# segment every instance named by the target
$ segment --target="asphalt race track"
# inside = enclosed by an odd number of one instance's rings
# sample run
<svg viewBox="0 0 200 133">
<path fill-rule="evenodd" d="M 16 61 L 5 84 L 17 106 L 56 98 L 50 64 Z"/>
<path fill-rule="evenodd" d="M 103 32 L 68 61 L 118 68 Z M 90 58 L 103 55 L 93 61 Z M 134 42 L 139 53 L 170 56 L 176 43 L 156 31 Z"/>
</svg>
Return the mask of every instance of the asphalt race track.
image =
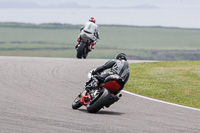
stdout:
<svg viewBox="0 0 200 133">
<path fill-rule="evenodd" d="M 95 114 L 87 113 L 86 108 L 82 107 L 76 111 L 71 108 L 72 100 L 80 93 L 87 79 L 87 73 L 92 69 L 103 64 L 108 60 L 101 60 L 87 59 L 85 60 L 57 58 L 42 58 L 20 57 L 0 57 L 0 133 L 87 133 L 165 133 L 200 133 L 200 111 L 175 106 L 145 99 L 139 97 L 124 93 L 120 101 L 116 103 L 109 108 L 106 108 Z M 136 63 L 141 61 L 130 61 Z"/>
</svg>

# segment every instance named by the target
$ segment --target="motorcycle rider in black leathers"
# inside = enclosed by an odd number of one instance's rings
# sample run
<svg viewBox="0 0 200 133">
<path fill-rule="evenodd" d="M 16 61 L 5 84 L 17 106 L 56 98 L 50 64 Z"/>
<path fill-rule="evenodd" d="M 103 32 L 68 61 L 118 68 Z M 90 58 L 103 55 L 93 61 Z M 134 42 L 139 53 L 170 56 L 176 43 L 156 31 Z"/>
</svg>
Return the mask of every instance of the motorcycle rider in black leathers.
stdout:
<svg viewBox="0 0 200 133">
<path fill-rule="evenodd" d="M 119 83 L 121 87 L 115 94 L 118 94 L 123 88 L 125 84 L 128 80 L 130 74 L 129 69 L 129 64 L 128 64 L 126 55 L 123 53 L 119 53 L 118 55 L 117 53 L 116 59 L 109 60 L 109 61 L 104 64 L 104 65 L 97 68 L 95 69 L 97 70 L 92 71 L 92 75 L 94 75 L 86 84 L 86 89 L 90 90 L 96 88 L 102 83 L 103 83 L 108 76 L 112 75 L 116 75 L 120 76 L 121 80 L 121 82 Z M 107 69 L 111 69 L 111 71 L 107 73 L 103 74 L 99 74 L 102 72 Z M 89 84 L 91 85 L 88 85 Z"/>
</svg>

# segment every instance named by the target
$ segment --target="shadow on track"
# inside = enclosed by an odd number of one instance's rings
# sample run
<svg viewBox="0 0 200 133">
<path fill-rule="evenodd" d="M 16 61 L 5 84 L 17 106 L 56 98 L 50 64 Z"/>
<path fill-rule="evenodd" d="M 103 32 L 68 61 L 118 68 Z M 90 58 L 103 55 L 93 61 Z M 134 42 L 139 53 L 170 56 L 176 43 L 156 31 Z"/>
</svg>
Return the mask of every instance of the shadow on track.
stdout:
<svg viewBox="0 0 200 133">
<path fill-rule="evenodd" d="M 92 114 L 106 115 L 123 115 L 124 113 L 112 111 L 108 111 L 100 110 L 99 112 L 95 113 Z M 86 109 L 77 109 L 82 112 L 88 113 Z M 91 114 L 91 113 L 90 112 L 90 114 Z"/>
</svg>

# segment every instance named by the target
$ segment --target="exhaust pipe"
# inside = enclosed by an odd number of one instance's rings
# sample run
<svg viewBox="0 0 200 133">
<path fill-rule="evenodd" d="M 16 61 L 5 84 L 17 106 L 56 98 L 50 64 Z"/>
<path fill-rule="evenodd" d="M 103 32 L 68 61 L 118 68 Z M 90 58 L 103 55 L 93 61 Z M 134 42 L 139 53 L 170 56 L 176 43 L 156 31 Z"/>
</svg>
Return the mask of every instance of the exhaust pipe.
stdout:
<svg viewBox="0 0 200 133">
<path fill-rule="evenodd" d="M 104 106 L 108 108 L 109 106 L 116 102 L 120 99 L 121 96 L 122 98 L 122 94 L 118 94 L 116 95 L 112 95 L 112 96 L 111 100 Z"/>
<path fill-rule="evenodd" d="M 118 96 L 117 94 L 118 98 L 122 97 L 122 94 L 118 94 Z"/>
</svg>

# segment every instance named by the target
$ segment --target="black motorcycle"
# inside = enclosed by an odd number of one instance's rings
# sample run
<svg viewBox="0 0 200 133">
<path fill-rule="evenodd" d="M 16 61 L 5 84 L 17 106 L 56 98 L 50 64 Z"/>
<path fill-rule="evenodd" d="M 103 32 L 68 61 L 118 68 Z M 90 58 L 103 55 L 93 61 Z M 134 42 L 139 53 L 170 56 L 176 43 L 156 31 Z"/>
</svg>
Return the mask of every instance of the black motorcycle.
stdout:
<svg viewBox="0 0 200 133">
<path fill-rule="evenodd" d="M 97 112 L 105 106 L 107 108 L 111 105 L 118 101 L 122 95 L 120 94 L 118 94 L 118 92 L 121 88 L 122 87 L 120 81 L 121 83 L 121 78 L 117 75 L 109 75 L 105 80 L 98 88 L 91 90 L 90 91 L 86 89 L 87 87 L 92 86 L 95 84 L 94 80 L 90 80 L 83 90 L 75 99 L 72 104 L 72 108 L 74 109 L 78 109 L 79 108 L 83 105 L 87 107 L 87 111 L 90 113 L 95 113 Z M 93 76 L 94 75 L 89 76 L 92 78 Z M 90 73 L 91 75 L 91 72 Z"/>
<path fill-rule="evenodd" d="M 76 50 L 77 50 L 77 57 L 78 59 L 82 59 L 82 58 L 86 59 L 88 54 L 91 50 L 88 49 L 88 46 L 90 46 L 90 42 L 86 41 L 88 42 L 85 42 L 81 40 L 81 41 Z"/>
</svg>

